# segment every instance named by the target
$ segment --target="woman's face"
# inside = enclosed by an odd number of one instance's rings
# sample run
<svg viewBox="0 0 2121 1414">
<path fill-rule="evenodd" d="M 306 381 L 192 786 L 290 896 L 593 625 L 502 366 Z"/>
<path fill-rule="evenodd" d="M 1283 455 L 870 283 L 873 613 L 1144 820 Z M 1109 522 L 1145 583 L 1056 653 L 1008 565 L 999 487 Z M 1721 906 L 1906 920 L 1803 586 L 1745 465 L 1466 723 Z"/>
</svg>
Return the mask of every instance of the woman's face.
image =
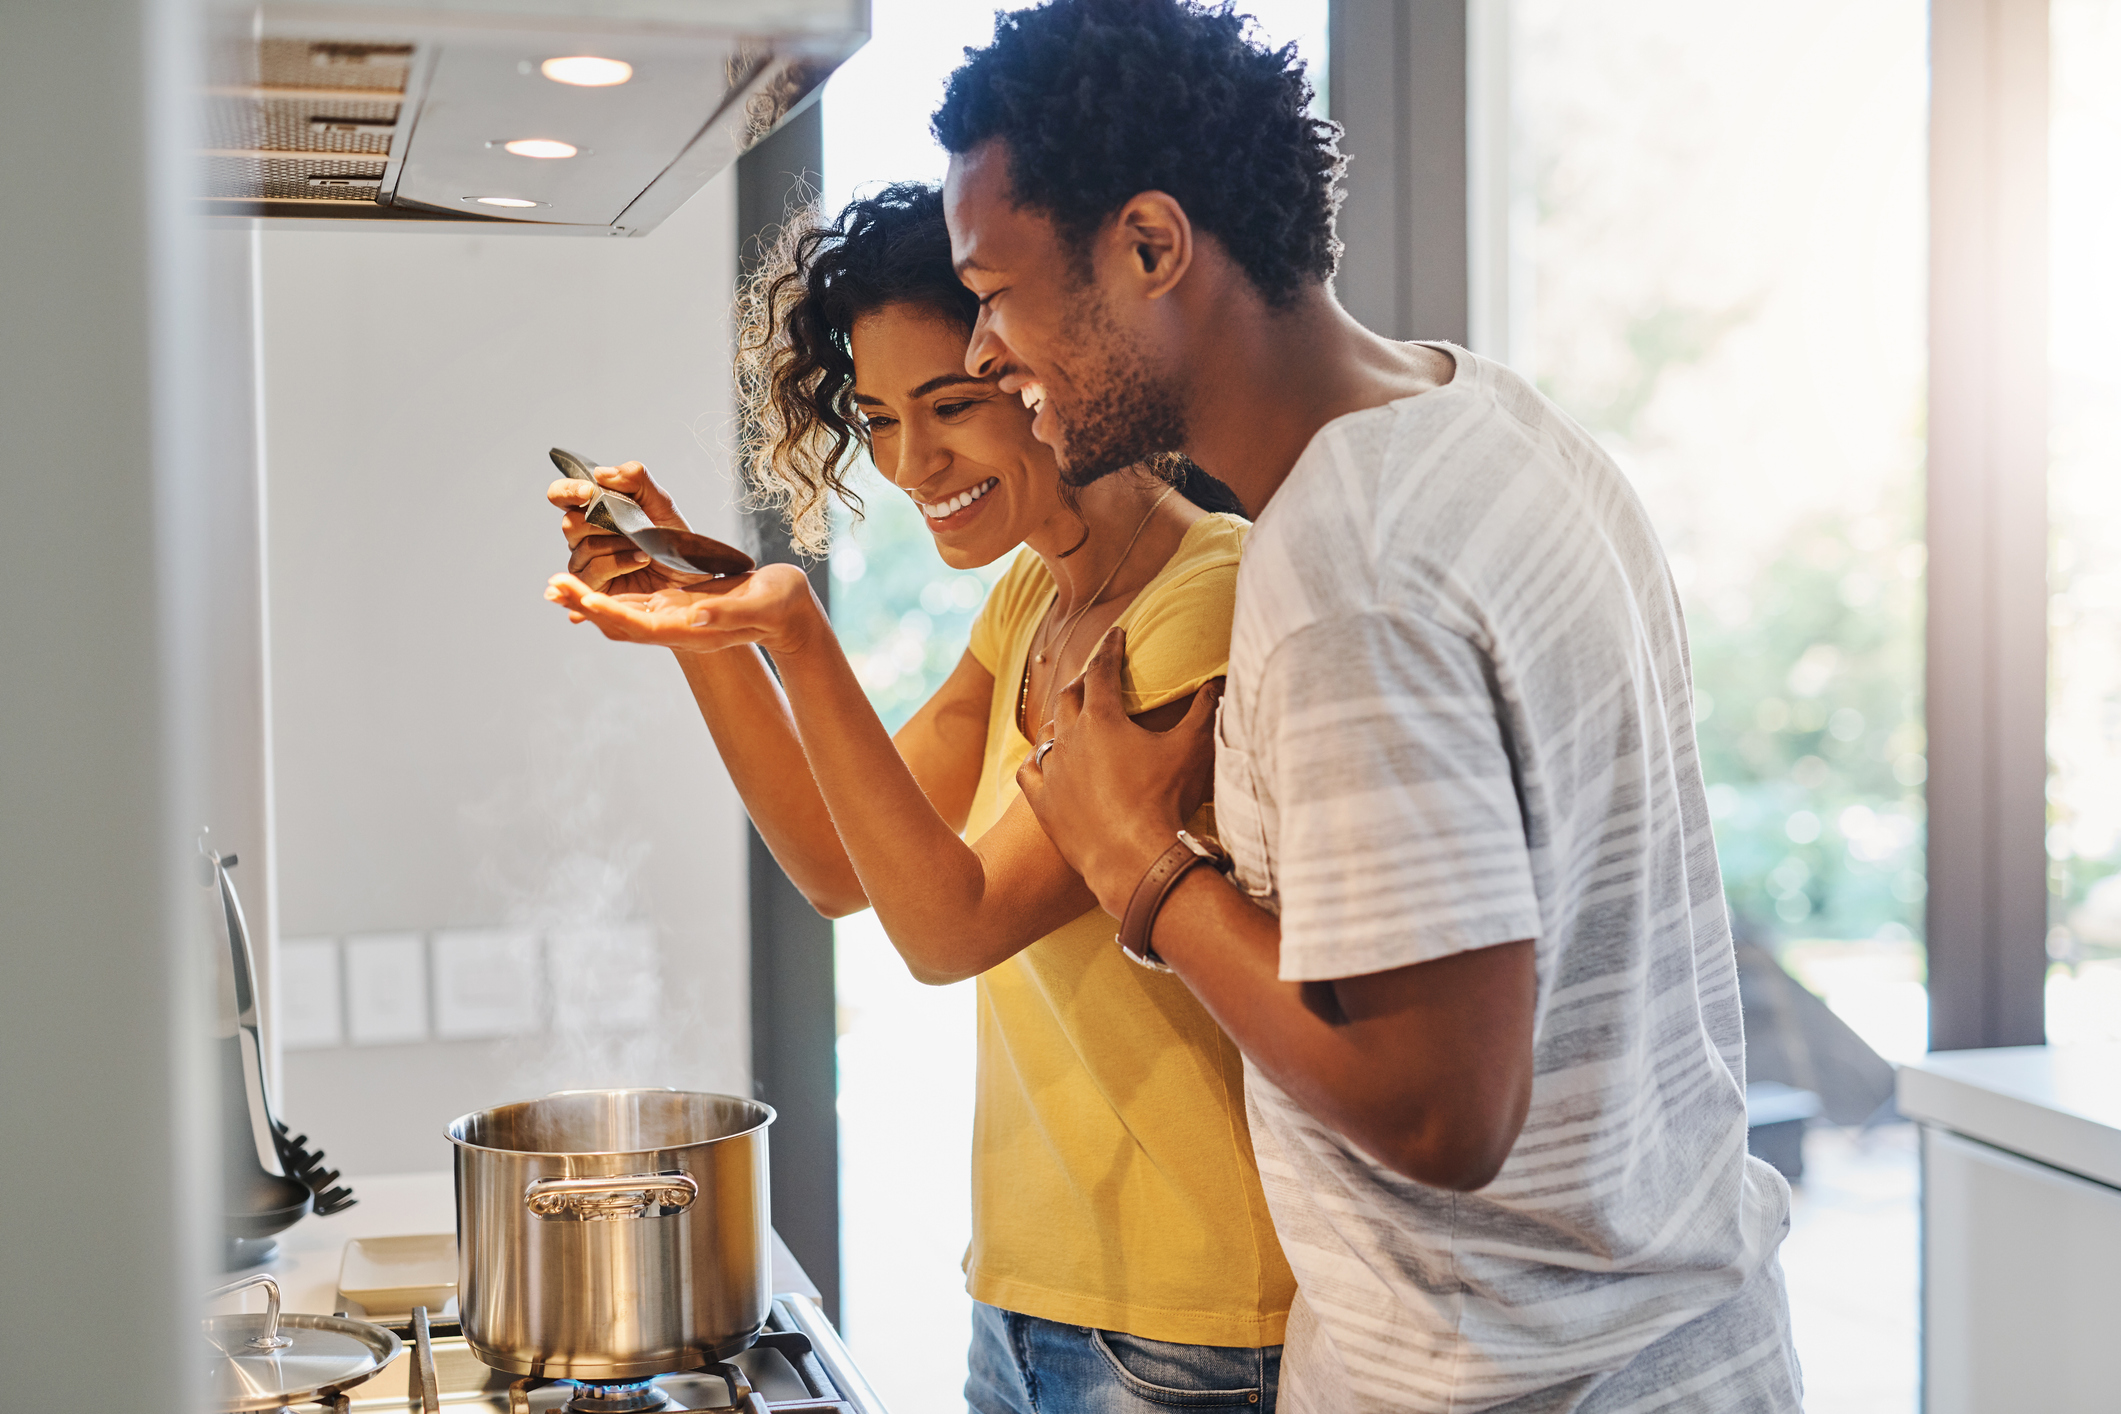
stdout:
<svg viewBox="0 0 2121 1414">
<path fill-rule="evenodd" d="M 876 467 L 914 500 L 946 563 L 960 570 L 989 564 L 1017 547 L 1063 510 L 1054 453 L 1031 435 L 1033 416 L 1017 397 L 1000 392 L 992 379 L 971 378 L 964 369 L 966 332 L 950 320 L 919 305 L 889 304 L 855 321 L 849 341 L 856 374 L 854 401 L 866 418 Z"/>
</svg>

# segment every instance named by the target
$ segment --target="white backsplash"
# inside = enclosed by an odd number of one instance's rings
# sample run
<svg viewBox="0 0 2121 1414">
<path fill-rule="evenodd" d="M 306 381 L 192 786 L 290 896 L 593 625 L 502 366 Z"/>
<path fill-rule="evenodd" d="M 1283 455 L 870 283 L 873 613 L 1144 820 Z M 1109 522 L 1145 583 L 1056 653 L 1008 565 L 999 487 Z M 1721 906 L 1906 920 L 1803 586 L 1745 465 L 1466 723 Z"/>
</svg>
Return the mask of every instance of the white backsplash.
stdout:
<svg viewBox="0 0 2121 1414">
<path fill-rule="evenodd" d="M 555 516 L 542 500 L 555 443 L 610 461 L 639 457 L 672 487 L 697 529 L 735 540 L 740 522 L 728 474 L 729 310 L 734 273 L 734 192 L 723 176 L 645 240 L 599 243 L 520 237 L 267 232 L 264 273 L 276 843 L 284 952 L 282 1109 L 347 1175 L 448 1167 L 441 1127 L 459 1113 L 575 1085 L 638 1083 L 748 1091 L 748 928 L 744 815 L 675 667 L 662 652 L 609 643 L 542 600 L 544 579 L 565 563 Z"/>
</svg>

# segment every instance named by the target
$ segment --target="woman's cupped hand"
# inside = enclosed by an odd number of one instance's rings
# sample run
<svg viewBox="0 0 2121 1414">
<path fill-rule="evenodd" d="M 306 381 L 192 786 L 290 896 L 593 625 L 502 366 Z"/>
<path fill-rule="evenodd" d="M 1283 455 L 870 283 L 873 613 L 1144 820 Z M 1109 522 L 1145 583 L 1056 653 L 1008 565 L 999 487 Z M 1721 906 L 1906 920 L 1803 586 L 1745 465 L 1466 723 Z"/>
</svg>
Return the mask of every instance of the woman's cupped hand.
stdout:
<svg viewBox="0 0 2121 1414">
<path fill-rule="evenodd" d="M 555 574 L 548 584 L 545 597 L 567 609 L 571 622 L 590 622 L 609 639 L 671 648 L 682 652 L 709 653 L 744 645 L 757 645 L 780 657 L 802 651 L 831 629 L 802 569 L 790 564 L 770 564 L 749 573 L 642 593 L 605 593 L 594 590 L 572 573 Z"/>
<path fill-rule="evenodd" d="M 797 652 L 830 624 L 801 570 L 791 565 L 770 565 L 748 574 L 721 578 L 676 573 L 649 560 L 624 537 L 591 525 L 581 511 L 601 487 L 630 495 L 655 524 L 674 529 L 689 529 L 672 499 L 637 460 L 617 466 L 595 468 L 596 484 L 564 478 L 550 484 L 547 501 L 562 512 L 561 528 L 570 552 L 568 571 L 551 577 L 544 596 L 567 610 L 572 623 L 592 623 L 609 638 L 702 653 L 753 643 L 777 654 Z"/>
</svg>

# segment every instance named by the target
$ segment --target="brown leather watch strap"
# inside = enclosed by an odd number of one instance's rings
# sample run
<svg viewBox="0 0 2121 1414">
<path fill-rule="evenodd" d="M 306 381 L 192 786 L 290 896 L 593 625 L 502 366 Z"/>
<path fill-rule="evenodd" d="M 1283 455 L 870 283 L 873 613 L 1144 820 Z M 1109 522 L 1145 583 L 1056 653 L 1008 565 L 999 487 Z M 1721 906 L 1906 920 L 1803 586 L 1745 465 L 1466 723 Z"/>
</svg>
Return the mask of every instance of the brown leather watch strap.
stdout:
<svg viewBox="0 0 2121 1414">
<path fill-rule="evenodd" d="M 1173 844 L 1152 863 L 1130 898 L 1116 941 L 1129 958 L 1151 969 L 1168 972 L 1170 968 L 1155 953 L 1150 940 L 1154 922 L 1166 898 L 1182 877 L 1197 865 L 1208 865 L 1222 872 L 1230 868 L 1228 858 L 1218 844 L 1206 844 L 1182 830 Z"/>
</svg>

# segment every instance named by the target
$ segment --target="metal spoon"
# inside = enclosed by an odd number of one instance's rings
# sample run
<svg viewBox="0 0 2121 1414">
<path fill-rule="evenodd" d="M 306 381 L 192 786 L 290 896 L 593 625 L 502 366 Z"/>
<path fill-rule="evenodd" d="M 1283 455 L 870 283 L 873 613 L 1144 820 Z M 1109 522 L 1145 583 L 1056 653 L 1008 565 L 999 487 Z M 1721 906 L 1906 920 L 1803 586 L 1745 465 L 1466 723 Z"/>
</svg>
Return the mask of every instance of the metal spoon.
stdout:
<svg viewBox="0 0 2121 1414">
<path fill-rule="evenodd" d="M 555 446 L 548 454 L 563 476 L 598 486 L 597 495 L 581 509 L 591 524 L 624 537 L 658 564 L 682 574 L 735 575 L 754 570 L 756 562 L 743 551 L 703 535 L 656 525 L 631 497 L 597 485 L 593 462 Z"/>
</svg>

